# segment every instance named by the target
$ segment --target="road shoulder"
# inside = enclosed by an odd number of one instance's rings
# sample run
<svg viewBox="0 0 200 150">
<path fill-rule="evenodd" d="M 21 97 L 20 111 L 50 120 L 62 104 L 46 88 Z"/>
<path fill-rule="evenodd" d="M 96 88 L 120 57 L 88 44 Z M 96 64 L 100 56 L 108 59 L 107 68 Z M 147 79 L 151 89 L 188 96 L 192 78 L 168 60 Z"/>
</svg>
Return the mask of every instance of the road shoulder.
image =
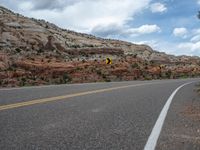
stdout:
<svg viewBox="0 0 200 150">
<path fill-rule="evenodd" d="M 188 85 L 179 91 L 175 97 L 174 98 L 168 113 L 165 123 L 163 127 L 162 132 L 158 141 L 156 149 L 160 150 L 161 149 L 173 150 L 178 149 L 186 150 L 187 149 L 200 150 L 200 97 L 200 93 L 197 92 L 197 84 L 193 83 L 195 84 Z"/>
</svg>

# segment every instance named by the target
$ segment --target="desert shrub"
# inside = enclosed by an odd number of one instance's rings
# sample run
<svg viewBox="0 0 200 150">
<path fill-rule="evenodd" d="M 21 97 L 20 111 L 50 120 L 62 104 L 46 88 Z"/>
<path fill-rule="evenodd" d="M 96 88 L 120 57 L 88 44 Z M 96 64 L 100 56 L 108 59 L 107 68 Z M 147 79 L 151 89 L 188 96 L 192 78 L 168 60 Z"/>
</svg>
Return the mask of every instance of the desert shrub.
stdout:
<svg viewBox="0 0 200 150">
<path fill-rule="evenodd" d="M 69 47 L 76 48 L 81 48 L 81 46 L 79 45 L 72 45 Z"/>
<path fill-rule="evenodd" d="M 88 47 L 94 47 L 94 45 L 90 44 L 92 45 L 88 45 Z"/>
<path fill-rule="evenodd" d="M 22 77 L 20 80 L 20 86 L 25 86 L 26 84 L 26 78 Z"/>
<path fill-rule="evenodd" d="M 150 64 L 154 64 L 156 63 L 152 60 L 151 59 Z"/>
<path fill-rule="evenodd" d="M 137 58 L 137 54 L 135 54 L 134 53 L 133 58 Z"/>
<path fill-rule="evenodd" d="M 30 60 L 35 61 L 35 58 L 32 58 L 31 56 Z"/>
<path fill-rule="evenodd" d="M 73 80 L 72 79 L 67 73 L 64 73 L 63 76 L 63 83 L 67 83 Z"/>
<path fill-rule="evenodd" d="M 105 74 L 102 74 L 102 78 L 105 79 L 107 78 Z"/>
<path fill-rule="evenodd" d="M 90 56 L 88 54 L 84 54 L 86 55 L 84 56 L 88 58 Z"/>
<path fill-rule="evenodd" d="M 16 52 L 20 53 L 21 51 L 21 49 L 19 48 L 14 49 L 16 50 Z"/>
<path fill-rule="evenodd" d="M 103 81 L 107 82 L 111 82 L 111 80 L 107 78 Z"/>
<path fill-rule="evenodd" d="M 82 69 L 80 67 L 76 67 L 77 72 L 78 71 Z"/>
<path fill-rule="evenodd" d="M 139 68 L 139 65 L 136 63 L 135 63 L 130 66 L 133 68 Z"/>
<path fill-rule="evenodd" d="M 102 74 L 101 70 L 96 70 L 96 72 L 98 75 L 102 75 Z"/>
<path fill-rule="evenodd" d="M 171 78 L 172 73 L 170 69 L 169 71 L 166 72 L 166 76 L 167 78 Z"/>
<path fill-rule="evenodd" d="M 44 77 L 40 77 L 40 79 L 44 81 L 46 79 Z"/>
<path fill-rule="evenodd" d="M 150 76 L 145 76 L 144 79 L 147 80 L 152 80 L 152 77 Z"/>
<path fill-rule="evenodd" d="M 114 69 L 116 67 L 113 65 L 111 65 L 111 68 Z"/>
<path fill-rule="evenodd" d="M 37 52 L 39 53 L 43 53 L 45 51 L 42 49 L 38 49 Z"/>
<path fill-rule="evenodd" d="M 148 63 L 146 62 L 143 64 L 146 66 L 148 66 Z"/>
<path fill-rule="evenodd" d="M 16 69 L 12 66 L 14 65 L 10 65 L 7 70 L 10 71 L 14 71 Z"/>
</svg>

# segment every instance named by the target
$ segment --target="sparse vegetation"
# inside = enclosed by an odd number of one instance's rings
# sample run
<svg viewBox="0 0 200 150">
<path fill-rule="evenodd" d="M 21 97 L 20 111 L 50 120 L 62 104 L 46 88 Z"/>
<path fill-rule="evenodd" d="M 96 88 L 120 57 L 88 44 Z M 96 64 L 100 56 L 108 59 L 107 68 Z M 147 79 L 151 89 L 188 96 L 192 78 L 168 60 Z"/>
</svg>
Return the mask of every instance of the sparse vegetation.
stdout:
<svg viewBox="0 0 200 150">
<path fill-rule="evenodd" d="M 74 44 L 75 45 L 70 45 L 71 48 L 81 48 L 81 46 L 77 44 L 76 45 Z"/>
<path fill-rule="evenodd" d="M 63 74 L 63 79 L 64 83 L 68 83 L 68 82 L 72 81 L 72 78 L 66 73 Z"/>
<path fill-rule="evenodd" d="M 20 86 L 25 86 L 26 84 L 26 78 L 24 77 L 22 77 L 20 81 Z"/>
<path fill-rule="evenodd" d="M 17 53 L 20 53 L 21 51 L 21 49 L 19 48 L 17 48 L 15 49 Z"/>
<path fill-rule="evenodd" d="M 44 52 L 44 50 L 42 49 L 38 49 L 37 51 L 39 54 Z"/>
<path fill-rule="evenodd" d="M 139 65 L 136 63 L 135 63 L 131 65 L 133 69 L 134 68 L 139 68 Z"/>
</svg>

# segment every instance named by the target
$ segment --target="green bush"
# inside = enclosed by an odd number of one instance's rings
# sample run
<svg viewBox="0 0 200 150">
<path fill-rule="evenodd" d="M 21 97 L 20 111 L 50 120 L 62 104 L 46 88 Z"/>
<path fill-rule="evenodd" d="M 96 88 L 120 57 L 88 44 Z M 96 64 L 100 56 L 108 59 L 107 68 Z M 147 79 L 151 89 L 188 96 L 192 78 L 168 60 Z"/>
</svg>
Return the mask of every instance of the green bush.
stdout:
<svg viewBox="0 0 200 150">
<path fill-rule="evenodd" d="M 170 69 L 169 71 L 166 72 L 166 76 L 167 78 L 171 78 L 172 73 Z"/>
<path fill-rule="evenodd" d="M 102 75 L 102 74 L 101 70 L 96 70 L 96 72 L 98 75 Z"/>
<path fill-rule="evenodd" d="M 136 58 L 137 58 L 137 54 L 134 54 L 133 57 Z"/>
<path fill-rule="evenodd" d="M 76 48 L 81 48 L 81 46 L 79 45 L 72 45 L 69 47 Z"/>
<path fill-rule="evenodd" d="M 26 84 L 26 78 L 22 77 L 20 81 L 20 86 L 25 86 Z"/>
<path fill-rule="evenodd" d="M 105 82 L 111 82 L 111 80 L 107 78 L 106 77 Z"/>
<path fill-rule="evenodd" d="M 37 52 L 39 53 L 43 53 L 45 51 L 42 49 L 38 49 Z"/>
<path fill-rule="evenodd" d="M 136 63 L 135 63 L 130 66 L 133 68 L 139 68 L 139 65 Z"/>
<path fill-rule="evenodd" d="M 64 73 L 63 76 L 63 83 L 67 83 L 73 80 L 72 79 L 67 73 Z"/>
<path fill-rule="evenodd" d="M 14 49 L 16 50 L 16 52 L 20 53 L 21 51 L 21 49 L 19 48 Z"/>
</svg>

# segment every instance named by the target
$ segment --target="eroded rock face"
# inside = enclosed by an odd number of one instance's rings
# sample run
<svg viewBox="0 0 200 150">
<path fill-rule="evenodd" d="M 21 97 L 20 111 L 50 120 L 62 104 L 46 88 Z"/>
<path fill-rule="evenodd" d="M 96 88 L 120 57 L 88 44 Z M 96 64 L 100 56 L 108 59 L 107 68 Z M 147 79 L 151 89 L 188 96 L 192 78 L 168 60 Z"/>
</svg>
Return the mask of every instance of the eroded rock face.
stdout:
<svg viewBox="0 0 200 150">
<path fill-rule="evenodd" d="M 25 17 L 18 14 L 14 14 L 14 13 L 2 7 L 0 9 L 2 14 L 0 17 L 0 25 L 4 28 L 0 28 L 0 37 L 1 41 L 0 43 L 1 47 L 8 47 L 14 49 L 19 48 L 23 51 L 29 51 L 34 53 L 34 51 L 55 51 L 63 52 L 66 50 L 75 49 L 79 49 L 79 51 L 87 49 L 95 49 L 100 50 L 101 48 L 112 52 L 114 49 L 123 51 L 123 54 L 137 54 L 142 57 L 149 52 L 149 55 L 154 51 L 147 45 L 138 45 L 126 42 L 115 40 L 106 40 L 89 35 L 78 33 L 71 31 L 62 29 L 54 25 L 43 20 L 39 20 L 31 19 Z M 149 59 L 150 56 L 145 56 L 144 59 Z M 62 55 L 67 55 L 67 53 L 63 53 Z"/>
<path fill-rule="evenodd" d="M 56 47 L 54 43 L 55 40 L 53 36 L 48 36 L 47 40 L 48 38 L 48 40 L 45 46 L 44 45 L 45 50 L 52 50 L 56 49 Z"/>
<path fill-rule="evenodd" d="M 7 54 L 5 53 L 0 53 L 0 70 L 5 70 L 9 68 L 9 58 Z"/>
<path fill-rule="evenodd" d="M 199 57 L 195 57 L 181 56 L 177 57 L 154 51 L 152 48 L 146 45 L 137 45 L 132 43 L 116 40 L 108 40 L 89 35 L 62 29 L 55 25 L 42 20 L 31 19 L 18 14 L 16 14 L 5 8 L 0 7 L 0 87 L 5 86 L 17 86 L 34 85 L 49 84 L 72 83 L 94 82 L 101 81 L 116 81 L 125 80 L 169 78 L 176 78 L 184 76 L 193 76 L 200 75 L 200 61 Z M 112 59 L 112 65 L 106 65 L 105 60 L 108 57 Z"/>
</svg>

